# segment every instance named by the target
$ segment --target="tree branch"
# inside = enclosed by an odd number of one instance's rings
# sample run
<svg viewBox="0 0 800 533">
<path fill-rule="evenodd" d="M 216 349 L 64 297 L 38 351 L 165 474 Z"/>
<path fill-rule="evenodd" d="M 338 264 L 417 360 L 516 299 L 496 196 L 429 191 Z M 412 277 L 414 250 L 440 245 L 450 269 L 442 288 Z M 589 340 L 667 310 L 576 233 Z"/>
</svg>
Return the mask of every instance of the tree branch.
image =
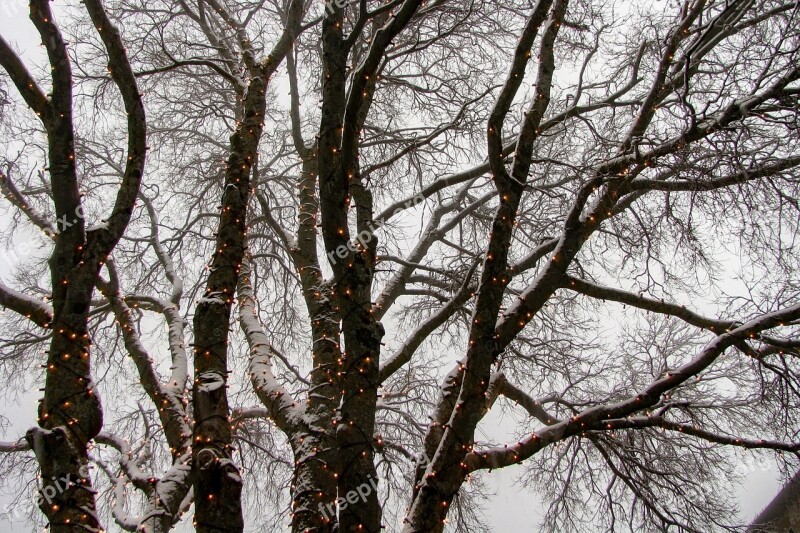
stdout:
<svg viewBox="0 0 800 533">
<path fill-rule="evenodd" d="M 10 309 L 18 314 L 27 318 L 40 327 L 46 329 L 50 328 L 53 320 L 53 310 L 51 306 L 36 298 L 32 297 L 8 287 L 0 281 L 0 305 Z"/>
</svg>

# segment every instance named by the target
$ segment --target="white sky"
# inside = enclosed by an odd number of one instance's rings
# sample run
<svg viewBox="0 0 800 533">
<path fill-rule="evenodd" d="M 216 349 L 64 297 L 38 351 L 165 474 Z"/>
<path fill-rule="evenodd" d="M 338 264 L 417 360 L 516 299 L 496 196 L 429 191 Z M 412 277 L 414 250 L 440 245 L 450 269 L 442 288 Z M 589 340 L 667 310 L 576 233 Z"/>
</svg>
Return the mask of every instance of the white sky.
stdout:
<svg viewBox="0 0 800 533">
<path fill-rule="evenodd" d="M 484 504 L 486 522 L 492 525 L 494 531 L 502 532 L 513 531 L 517 532 L 538 531 L 537 523 L 541 516 L 542 505 L 536 496 L 514 486 L 514 481 L 522 471 L 520 467 L 512 467 L 493 472 L 484 478 L 496 495 Z M 15 45 L 26 61 L 40 61 L 44 58 L 35 29 L 27 17 L 27 0 L 0 0 L 0 34 L 8 41 Z M 779 488 L 777 479 L 778 473 L 774 465 L 766 470 L 752 463 L 742 465 L 742 471 L 748 471 L 745 484 L 737 491 L 743 520 L 747 520 L 755 516 L 772 498 Z M 0 431 L 0 440 L 10 441 L 18 439 L 35 422 L 36 402 L 39 394 L 34 386 L 31 391 L 20 391 L 20 399 L 13 404 L 0 403 L 0 414 L 9 419 L 11 425 L 4 433 Z M 492 411 L 480 426 L 502 428 L 511 435 L 513 431 L 513 421 Z M 0 531 L 28 531 L 29 525 L 20 522 L 10 523 L 0 519 Z M 9 269 L 16 261 L 11 257 L 0 257 L 0 278 L 9 281 Z M 6 493 L 0 492 L 0 514 L 10 499 Z M 187 523 L 175 531 L 193 531 Z M 108 523 L 109 531 L 120 531 L 116 525 Z M 7 486 L 0 479 L 0 491 L 9 490 Z M 0 225 L 4 225 L 4 221 L 0 219 Z"/>
</svg>

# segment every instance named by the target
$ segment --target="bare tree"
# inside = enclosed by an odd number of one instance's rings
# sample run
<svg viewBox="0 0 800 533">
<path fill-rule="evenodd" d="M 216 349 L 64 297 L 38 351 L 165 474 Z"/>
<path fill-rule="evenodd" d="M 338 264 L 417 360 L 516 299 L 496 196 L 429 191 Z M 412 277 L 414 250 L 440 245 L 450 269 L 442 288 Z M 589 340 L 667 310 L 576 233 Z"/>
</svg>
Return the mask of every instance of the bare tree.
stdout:
<svg viewBox="0 0 800 533">
<path fill-rule="evenodd" d="M 53 248 L 49 259 L 50 285 L 49 304 L 2 286 L 2 304 L 30 318 L 36 326 L 50 331 L 45 374 L 44 396 L 39 407 L 38 426 L 28 431 L 25 438 L 35 455 L 41 469 L 43 493 L 52 492 L 52 499 L 39 505 L 53 531 L 71 531 L 77 528 L 96 530 L 99 526 L 93 489 L 87 468 L 87 444 L 100 433 L 103 417 L 99 399 L 92 379 L 90 355 L 91 342 L 87 327 L 92 294 L 101 268 L 128 225 L 141 182 L 145 158 L 146 131 L 144 110 L 133 73 L 118 32 L 107 16 L 100 0 L 87 0 L 86 8 L 101 38 L 108 56 L 110 76 L 121 93 L 127 115 L 127 160 L 113 207 L 102 225 L 86 228 L 77 172 L 73 118 L 73 78 L 67 48 L 47 1 L 30 2 L 30 17 L 42 39 L 51 69 L 51 92 L 46 94 L 7 42 L 0 37 L 0 62 L 30 110 L 39 117 L 46 131 L 49 184 L 55 219 L 54 223 L 41 217 L 4 173 L 0 178 L 6 197 L 52 238 Z"/>
<path fill-rule="evenodd" d="M 49 168 L 66 168 L 67 176 L 53 175 L 51 183 L 58 229 L 28 207 L 25 199 L 6 175 L 2 180 L 10 200 L 53 236 L 55 246 L 51 262 L 54 309 L 66 309 L 66 318 L 20 293 L 7 288 L 3 302 L 22 314 L 34 315 L 39 326 L 55 328 L 47 365 L 48 374 L 39 422 L 46 430 L 32 429 L 25 437 L 40 463 L 45 482 L 41 493 L 46 496 L 54 484 L 57 496 L 41 506 L 52 529 L 99 528 L 90 481 L 85 471 L 87 443 L 93 439 L 117 449 L 124 474 L 149 499 L 149 512 L 140 520 L 127 520 L 115 512 L 119 525 L 127 529 L 169 530 L 180 516 L 191 484 L 196 485 L 195 519 L 198 531 L 239 530 L 243 527 L 240 502 L 241 480 L 231 457 L 231 439 L 226 390 L 228 326 L 233 295 L 244 250 L 245 219 L 250 189 L 249 177 L 263 126 L 268 80 L 283 60 L 300 28 L 303 2 L 290 3 L 287 25 L 272 54 L 259 60 L 240 33 L 243 61 L 249 71 L 238 79 L 240 117 L 232 134 L 216 244 L 204 295 L 195 312 L 193 405 L 194 425 L 189 423 L 185 401 L 187 360 L 183 345 L 183 321 L 177 313 L 182 291 L 171 259 L 158 242 L 155 213 L 147 198 L 156 254 L 172 286 L 171 300 L 147 302 L 165 315 L 170 329 L 173 360 L 170 382 L 165 384 L 152 367 L 152 361 L 136 333 L 128 301 L 122 297 L 115 263 L 108 261 L 109 282 L 96 277 L 129 222 L 142 178 L 146 139 L 144 111 L 136 80 L 120 37 L 100 2 L 86 3 L 89 16 L 110 55 L 108 72 L 122 93 L 129 124 L 128 158 L 123 170 L 111 160 L 105 163 L 123 173 L 123 182 L 112 215 L 96 230 L 98 237 L 86 237 L 75 167 L 75 146 L 72 119 L 72 75 L 65 43 L 46 3 L 31 2 L 31 17 L 43 37 L 54 73 L 52 101 L 45 97 L 10 46 L 2 40 L 3 65 L 30 107 L 42 118 L 48 134 Z M 96 284 L 119 322 L 125 347 L 135 361 L 143 389 L 155 405 L 174 464 L 161 480 L 142 475 L 125 441 L 111 434 L 101 434 L 102 412 L 90 377 L 88 360 L 90 341 L 87 326 L 91 297 Z M 220 18 L 233 27 L 236 23 L 223 6 L 210 2 Z M 58 483 L 72 486 L 65 492 Z M 72 281 L 73 269 L 81 276 Z M 65 241 L 75 231 L 79 236 Z M 68 299 L 73 290 L 76 301 Z"/>
<path fill-rule="evenodd" d="M 190 0 L 165 1 L 118 0 L 108 11 L 91 1 L 60 24 L 74 44 L 69 57 L 60 36 L 54 42 L 52 99 L 3 40 L 1 63 L 28 107 L 52 105 L 74 88 L 79 135 L 54 138 L 45 112 L 43 132 L 18 117 L 20 103 L 0 85 L 4 137 L 10 140 L 2 182 L 14 230 L 53 228 L 72 204 L 59 204 L 61 180 L 42 181 L 39 169 L 69 155 L 83 163 L 69 190 L 102 207 L 108 184 L 122 182 L 130 218 L 102 226 L 114 235 L 80 281 L 83 308 L 66 299 L 58 276 L 47 289 L 39 284 L 44 262 L 28 256 L 16 273 L 17 290 L 2 286 L 2 303 L 17 314 L 4 315 L 3 363 L 10 376 L 45 343 L 65 342 L 61 328 L 100 354 L 90 362 L 106 407 L 101 412 L 95 391 L 66 418 L 52 418 L 74 384 L 47 372 L 42 429 L 78 426 L 81 438 L 68 438 L 72 469 L 55 470 L 34 445 L 44 481 L 95 463 L 100 512 L 89 528 L 111 519 L 125 530 L 168 531 L 193 504 L 197 531 L 242 531 L 243 515 L 257 527 L 277 529 L 288 520 L 293 531 L 483 531 L 482 482 L 490 470 L 520 465 L 521 482 L 544 497 L 546 530 L 734 530 L 739 526 L 727 482 L 741 453 L 775 453 L 788 473 L 797 467 L 798 346 L 798 102 L 800 94 L 800 4 L 776 0 L 692 1 L 668 4 L 579 0 L 489 1 L 406 0 L 339 2 Z M 148 107 L 148 170 L 140 191 L 132 169 L 144 142 L 138 85 Z M 30 446 L 23 441 L 1 445 L 8 479 L 18 479 Z M 115 85 L 129 114 L 109 121 L 89 120 L 90 109 L 109 105 Z M 31 327 L 58 324 L 59 309 L 80 310 L 81 331 L 71 322 L 43 335 Z M 92 391 L 89 359 L 75 358 L 81 391 Z M 64 234 L 53 230 L 54 254 L 75 252 Z M 511 442 L 495 424 L 499 411 L 515 424 Z M 92 491 L 65 516 L 74 524 L 78 507 L 95 506 Z M 48 14 L 43 37 L 58 31 Z M 52 528 L 61 518 L 45 507 Z"/>
</svg>

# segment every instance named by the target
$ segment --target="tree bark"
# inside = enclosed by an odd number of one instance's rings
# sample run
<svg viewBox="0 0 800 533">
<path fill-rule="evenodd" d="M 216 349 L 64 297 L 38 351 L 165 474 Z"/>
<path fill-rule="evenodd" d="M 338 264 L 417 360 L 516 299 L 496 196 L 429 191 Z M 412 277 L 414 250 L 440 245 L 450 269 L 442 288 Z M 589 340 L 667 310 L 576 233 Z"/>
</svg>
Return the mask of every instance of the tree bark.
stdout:
<svg viewBox="0 0 800 533">
<path fill-rule="evenodd" d="M 244 104 L 244 117 L 231 138 L 231 151 L 227 165 L 217 241 L 204 296 L 198 303 L 194 321 L 194 358 L 195 376 L 193 388 L 193 403 L 195 420 L 192 451 L 195 474 L 195 523 L 197 532 L 230 531 L 242 531 L 244 526 L 241 507 L 242 480 L 233 458 L 232 435 L 229 419 L 229 410 L 226 391 L 228 378 L 227 351 L 231 307 L 246 246 L 246 215 L 250 192 L 251 170 L 256 157 L 266 109 L 266 79 L 256 76 L 250 82 Z"/>
<path fill-rule="evenodd" d="M 72 103 L 72 72 L 66 46 L 46 0 L 31 0 L 30 16 L 42 39 L 51 68 L 52 96 L 46 96 L 5 41 L 0 40 L 0 60 L 28 105 L 41 120 L 47 133 L 48 161 L 57 225 L 43 228 L 53 239 L 54 249 L 49 260 L 52 289 L 53 313 L 51 326 L 52 336 L 47 357 L 44 395 L 39 407 L 39 426 L 28 431 L 26 438 L 34 452 L 42 473 L 40 508 L 47 518 L 51 531 L 98 530 L 102 527 L 95 512 L 95 500 L 88 468 L 87 444 L 98 435 L 102 426 L 102 409 L 90 373 L 90 338 L 87 325 L 92 295 L 100 270 L 128 224 L 143 172 L 146 148 L 146 123 L 143 105 L 120 35 L 108 19 L 101 0 L 86 0 L 86 8 L 101 37 L 109 58 L 109 72 L 121 94 L 128 117 L 128 155 L 120 190 L 105 226 L 90 231 L 86 229 L 77 176 Z"/>
</svg>

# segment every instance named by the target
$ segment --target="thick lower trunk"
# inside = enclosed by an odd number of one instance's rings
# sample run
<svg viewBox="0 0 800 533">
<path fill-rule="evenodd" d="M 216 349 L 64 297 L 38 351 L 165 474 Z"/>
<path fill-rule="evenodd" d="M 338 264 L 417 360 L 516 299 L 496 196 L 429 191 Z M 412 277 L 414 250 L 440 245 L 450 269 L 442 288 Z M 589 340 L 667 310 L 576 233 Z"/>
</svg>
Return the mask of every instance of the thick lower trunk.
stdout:
<svg viewBox="0 0 800 533">
<path fill-rule="evenodd" d="M 306 431 L 291 438 L 296 462 L 293 484 L 293 508 L 292 531 L 296 533 L 316 532 L 323 533 L 337 531 L 338 523 L 336 506 L 338 461 L 333 422 L 339 396 L 339 386 L 335 374 L 335 362 L 341 353 L 337 343 L 330 341 L 338 335 L 338 323 L 329 319 L 324 311 L 313 314 L 317 319 L 313 328 L 315 368 L 311 376 L 314 387 L 313 392 L 308 399 L 306 415 L 308 422 Z"/>
<path fill-rule="evenodd" d="M 349 302 L 345 308 L 343 323 L 345 342 L 343 393 L 337 430 L 337 439 L 340 453 L 341 467 L 339 479 L 340 532 L 354 532 L 380 533 L 382 512 L 377 490 L 378 478 L 374 462 L 375 415 L 379 382 L 379 365 L 380 343 L 384 333 L 382 327 L 370 314 L 366 297 L 367 306 Z M 360 270 L 357 266 L 354 270 L 354 277 Z M 370 287 L 366 282 L 358 285 Z"/>
<path fill-rule="evenodd" d="M 41 470 L 42 486 L 37 504 L 48 520 L 49 531 L 56 533 L 71 533 L 77 531 L 98 531 L 102 529 L 95 512 L 95 492 L 91 485 L 86 448 L 75 440 L 68 430 L 61 426 L 49 430 L 34 427 L 26 435 L 26 439 L 34 451 Z"/>
<path fill-rule="evenodd" d="M 250 190 L 251 170 L 257 156 L 258 143 L 263 129 L 267 80 L 256 76 L 250 82 L 244 104 L 244 117 L 231 138 L 231 151 L 228 159 L 216 247 L 204 296 L 199 302 L 194 319 L 195 346 L 194 350 L 195 376 L 193 392 L 193 402 L 195 422 L 192 454 L 195 470 L 195 521 L 197 532 L 240 532 L 244 528 L 241 507 L 242 480 L 233 458 L 232 436 L 227 395 L 228 366 L 227 357 L 231 309 L 246 248 L 246 219 Z"/>
<path fill-rule="evenodd" d="M 335 471 L 329 465 L 334 464 L 335 444 L 329 436 L 322 434 L 311 434 L 300 438 L 294 443 L 296 463 L 292 488 L 292 533 L 331 533 L 338 530 L 337 510 L 336 506 L 337 482 Z"/>
<path fill-rule="evenodd" d="M 241 503 L 242 481 L 238 471 L 228 452 L 222 448 L 215 449 L 210 446 L 205 446 L 195 457 L 196 479 L 194 486 L 196 493 L 202 496 L 196 501 L 195 514 L 195 528 L 198 533 L 229 532 L 243 532 L 244 524 L 241 509 Z M 203 504 L 197 505 L 201 499 Z"/>
<path fill-rule="evenodd" d="M 414 503 L 404 522 L 403 533 L 440 533 L 444 530 L 447 515 L 450 509 L 451 504 L 463 482 L 463 475 L 461 478 L 440 480 L 436 479 L 439 475 L 425 479 L 420 486 L 414 499 Z M 445 472 L 441 477 L 450 477 Z"/>
<path fill-rule="evenodd" d="M 46 369 L 45 393 L 39 407 L 39 426 L 28 431 L 26 438 L 34 451 L 41 470 L 42 484 L 39 506 L 49 522 L 50 531 L 59 532 L 100 529 L 100 523 L 95 513 L 95 493 L 91 485 L 87 447 L 87 443 L 98 434 L 102 426 L 102 409 L 90 376 L 89 361 L 89 344 L 84 308 L 67 300 L 65 307 L 74 307 L 79 313 L 65 313 L 56 319 Z M 87 292 L 73 286 L 75 293 L 83 297 Z"/>
<path fill-rule="evenodd" d="M 347 451 L 343 450 L 343 455 L 347 463 L 343 466 L 343 471 L 339 478 L 339 531 L 343 533 L 382 533 L 382 511 L 378 495 L 378 478 L 374 463 L 374 456 L 371 445 L 366 443 L 361 431 L 357 428 L 351 427 L 337 432 L 340 443 Z"/>
<path fill-rule="evenodd" d="M 195 471 L 195 519 L 196 531 L 200 533 L 209 533 L 222 531 L 231 532 L 241 532 L 244 526 L 241 508 L 242 481 L 233 459 L 232 436 L 228 419 L 229 413 L 226 391 L 227 365 L 220 368 L 207 368 L 196 363 L 196 374 L 194 392 L 194 409 L 196 418 L 193 448 L 193 460 Z M 216 305 L 219 309 L 224 306 Z M 207 357 L 212 358 L 210 352 Z"/>
</svg>

